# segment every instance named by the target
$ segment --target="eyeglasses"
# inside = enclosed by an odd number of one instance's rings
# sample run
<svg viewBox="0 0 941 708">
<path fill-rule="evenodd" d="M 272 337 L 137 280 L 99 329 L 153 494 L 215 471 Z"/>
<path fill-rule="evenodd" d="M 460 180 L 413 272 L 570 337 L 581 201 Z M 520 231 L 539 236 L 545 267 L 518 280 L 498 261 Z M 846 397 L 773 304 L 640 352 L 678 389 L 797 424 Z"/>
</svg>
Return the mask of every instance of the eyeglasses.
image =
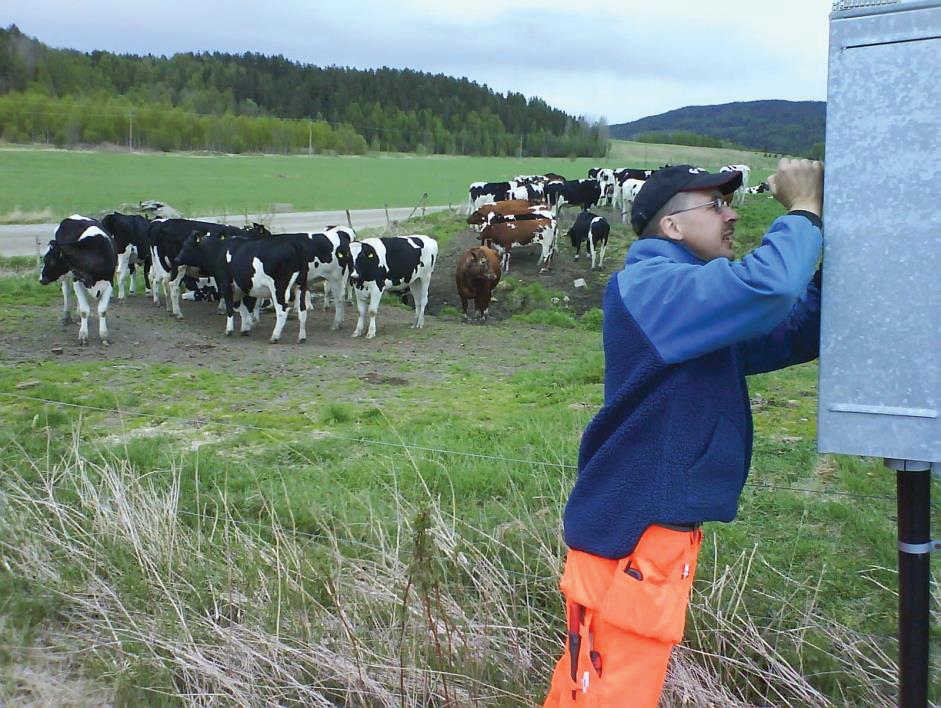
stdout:
<svg viewBox="0 0 941 708">
<path fill-rule="evenodd" d="M 722 197 L 718 197 L 708 202 L 672 212 L 666 215 L 671 216 L 677 214 L 705 207 L 710 207 L 717 213 L 721 213 L 724 207 L 729 206 L 728 202 Z"/>
</svg>

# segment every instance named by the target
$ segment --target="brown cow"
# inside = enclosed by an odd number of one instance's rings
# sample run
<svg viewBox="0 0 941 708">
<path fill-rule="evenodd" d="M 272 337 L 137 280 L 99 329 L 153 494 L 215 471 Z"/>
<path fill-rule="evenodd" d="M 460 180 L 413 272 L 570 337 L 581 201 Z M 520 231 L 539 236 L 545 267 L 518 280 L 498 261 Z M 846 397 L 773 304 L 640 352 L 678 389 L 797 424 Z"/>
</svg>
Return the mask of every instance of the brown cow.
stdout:
<svg viewBox="0 0 941 708">
<path fill-rule="evenodd" d="M 457 290 L 461 301 L 464 321 L 468 319 L 467 311 L 469 299 L 474 298 L 477 319 L 483 322 L 487 320 L 489 306 L 493 290 L 500 281 L 501 273 L 499 257 L 495 251 L 483 246 L 469 248 L 459 259 L 456 268 L 456 280 Z"/>
<path fill-rule="evenodd" d="M 528 200 L 504 200 L 497 202 L 484 205 L 474 211 L 467 219 L 467 223 L 473 225 L 484 225 L 487 221 L 487 216 L 491 213 L 497 213 L 505 215 L 512 214 L 524 213 L 528 210 L 530 205 Z"/>
<path fill-rule="evenodd" d="M 544 218 L 522 221 L 514 221 L 492 224 L 484 227 L 479 236 L 482 243 L 502 254 L 502 271 L 508 273 L 512 248 L 537 244 L 541 247 L 541 256 L 539 260 L 540 273 L 549 269 L 555 246 L 557 232 L 555 219 Z"/>
</svg>

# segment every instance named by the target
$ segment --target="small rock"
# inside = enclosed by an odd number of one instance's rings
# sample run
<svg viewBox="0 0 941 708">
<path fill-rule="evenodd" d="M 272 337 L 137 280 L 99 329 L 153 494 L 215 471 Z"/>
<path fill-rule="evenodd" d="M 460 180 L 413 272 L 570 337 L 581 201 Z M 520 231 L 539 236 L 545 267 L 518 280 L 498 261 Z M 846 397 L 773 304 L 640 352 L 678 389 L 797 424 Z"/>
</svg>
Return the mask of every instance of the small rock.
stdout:
<svg viewBox="0 0 941 708">
<path fill-rule="evenodd" d="M 587 285 L 586 281 L 582 278 L 578 278 L 573 281 L 573 286 L 576 288 L 582 288 L 587 287 Z"/>
<path fill-rule="evenodd" d="M 33 387 L 38 386 L 41 382 L 38 380 L 30 380 L 28 381 L 21 382 L 15 385 L 15 389 L 24 389 Z"/>
<path fill-rule="evenodd" d="M 800 404 L 799 401 L 791 399 L 787 401 L 786 406 L 788 408 L 798 408 Z"/>
<path fill-rule="evenodd" d="M 55 347 L 51 349 L 51 353 L 58 355 L 64 354 L 63 353 L 63 348 L 61 347 Z"/>
</svg>

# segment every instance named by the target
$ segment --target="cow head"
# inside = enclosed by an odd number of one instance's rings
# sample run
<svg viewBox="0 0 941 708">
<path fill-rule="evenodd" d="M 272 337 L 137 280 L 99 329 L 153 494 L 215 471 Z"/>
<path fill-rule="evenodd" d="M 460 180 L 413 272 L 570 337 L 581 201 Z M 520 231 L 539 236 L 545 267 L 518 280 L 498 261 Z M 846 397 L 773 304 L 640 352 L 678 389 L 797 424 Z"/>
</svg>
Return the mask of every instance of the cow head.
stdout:
<svg viewBox="0 0 941 708">
<path fill-rule="evenodd" d="M 106 215 L 101 219 L 100 223 L 105 232 L 113 236 L 114 236 L 114 224 L 118 216 L 121 216 L 117 212 L 113 212 Z"/>
<path fill-rule="evenodd" d="M 208 272 L 210 270 L 207 254 L 205 247 L 214 238 L 207 232 L 202 232 L 194 230 L 189 235 L 184 241 L 177 256 L 174 261 L 173 266 L 192 266 Z"/>
<path fill-rule="evenodd" d="M 52 239 L 49 243 L 43 257 L 43 263 L 40 278 L 40 284 L 45 285 L 54 282 L 64 275 L 69 272 L 70 268 L 63 252 L 62 246 L 56 241 Z"/>
<path fill-rule="evenodd" d="M 488 253 L 494 253 L 485 247 L 472 247 L 468 252 L 468 257 L 464 265 L 465 273 L 476 279 L 482 279 L 490 281 L 497 281 L 499 278 L 499 262 L 496 258 L 488 259 Z"/>
<path fill-rule="evenodd" d="M 351 254 L 350 283 L 356 287 L 361 287 L 367 282 L 376 282 L 381 288 L 387 276 L 387 271 L 374 247 L 368 243 L 360 242 L 351 242 L 350 247 Z M 358 254 L 353 247 L 354 243 L 359 245 Z"/>
</svg>

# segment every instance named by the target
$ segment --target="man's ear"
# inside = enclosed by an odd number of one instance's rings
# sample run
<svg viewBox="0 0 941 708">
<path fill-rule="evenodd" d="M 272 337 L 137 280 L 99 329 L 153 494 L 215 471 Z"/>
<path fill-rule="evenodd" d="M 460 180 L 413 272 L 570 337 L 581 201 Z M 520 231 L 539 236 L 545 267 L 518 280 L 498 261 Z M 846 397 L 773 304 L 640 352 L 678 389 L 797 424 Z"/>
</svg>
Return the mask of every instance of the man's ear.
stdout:
<svg viewBox="0 0 941 708">
<path fill-rule="evenodd" d="M 673 216 L 663 216 L 660 221 L 660 233 L 671 240 L 682 241 L 683 237 L 682 231 L 680 226 Z"/>
</svg>

